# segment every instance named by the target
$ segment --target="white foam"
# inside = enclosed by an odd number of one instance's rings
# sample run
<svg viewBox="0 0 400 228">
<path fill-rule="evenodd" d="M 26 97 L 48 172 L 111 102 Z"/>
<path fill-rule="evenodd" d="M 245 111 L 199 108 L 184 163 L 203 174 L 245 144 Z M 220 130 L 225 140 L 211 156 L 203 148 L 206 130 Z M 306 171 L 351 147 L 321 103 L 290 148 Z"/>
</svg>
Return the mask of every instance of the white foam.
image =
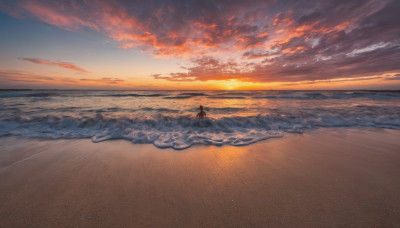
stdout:
<svg viewBox="0 0 400 228">
<path fill-rule="evenodd" d="M 47 138 L 51 139 L 68 138 L 91 138 L 94 143 L 112 139 L 125 139 L 137 143 L 151 143 L 158 147 L 163 148 L 185 149 L 195 144 L 216 145 L 233 145 L 238 146 L 250 144 L 265 139 L 283 136 L 285 132 L 292 133 L 300 133 L 305 130 L 326 127 L 372 127 L 396 129 L 400 129 L 400 111 L 376 113 L 376 110 L 371 112 L 365 111 L 350 112 L 335 110 L 316 113 L 311 110 L 307 113 L 292 115 L 263 115 L 244 117 L 228 117 L 217 119 L 194 119 L 187 116 L 175 117 L 161 117 L 151 119 L 105 118 L 101 116 L 76 118 L 67 116 L 59 117 L 50 115 L 42 117 L 8 117 L 0 120 L 0 136 L 11 135 L 32 138 Z"/>
<path fill-rule="evenodd" d="M 45 138 L 50 139 L 73 138 L 91 138 L 94 143 L 112 139 L 124 139 L 136 143 L 150 143 L 162 148 L 184 149 L 196 144 L 215 145 L 233 145 L 240 146 L 275 137 L 281 137 L 286 133 L 300 133 L 309 129 L 329 127 L 367 127 L 400 129 L 400 91 L 245 91 L 239 92 L 207 91 L 203 93 L 178 91 L 71 91 L 64 90 L 55 91 L 39 90 L 35 91 L 0 91 L 0 136 L 10 135 L 28 138 Z M 205 108 L 208 115 L 215 118 L 201 120 L 192 118 L 198 110 L 198 103 L 208 104 Z M 219 101 L 213 98 L 222 96 L 230 98 L 239 96 L 249 98 L 246 102 L 234 99 L 230 101 Z M 196 97 L 194 101 L 182 99 L 163 99 L 177 96 Z M 274 99 L 269 101 L 251 98 Z"/>
</svg>

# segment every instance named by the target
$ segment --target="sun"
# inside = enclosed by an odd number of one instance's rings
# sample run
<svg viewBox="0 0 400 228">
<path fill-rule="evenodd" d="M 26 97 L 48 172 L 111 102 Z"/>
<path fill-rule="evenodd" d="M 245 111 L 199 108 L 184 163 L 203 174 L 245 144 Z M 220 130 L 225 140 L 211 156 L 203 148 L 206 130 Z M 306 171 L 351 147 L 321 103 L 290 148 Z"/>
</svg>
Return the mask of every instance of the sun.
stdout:
<svg viewBox="0 0 400 228">
<path fill-rule="evenodd" d="M 226 90 L 233 90 L 240 86 L 241 83 L 235 79 L 229 79 L 231 80 L 227 80 L 223 82 L 223 85 Z"/>
</svg>

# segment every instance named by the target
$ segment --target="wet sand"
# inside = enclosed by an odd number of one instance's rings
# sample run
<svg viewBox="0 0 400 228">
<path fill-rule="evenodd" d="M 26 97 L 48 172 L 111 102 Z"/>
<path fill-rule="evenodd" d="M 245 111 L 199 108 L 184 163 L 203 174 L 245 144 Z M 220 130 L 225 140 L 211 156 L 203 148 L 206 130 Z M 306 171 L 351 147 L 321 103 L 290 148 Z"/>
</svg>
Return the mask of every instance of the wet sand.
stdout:
<svg viewBox="0 0 400 228">
<path fill-rule="evenodd" d="M 225 146 L 221 147 L 199 145 L 182 151 L 170 149 L 159 149 L 151 145 L 139 145 L 121 140 L 92 143 L 89 139 L 73 140 L 34 140 L 0 137 L 0 227 L 267 227 L 400 227 L 400 131 L 373 129 L 326 129 L 299 134 L 288 134 L 283 138 L 273 139 L 242 147 Z"/>
</svg>

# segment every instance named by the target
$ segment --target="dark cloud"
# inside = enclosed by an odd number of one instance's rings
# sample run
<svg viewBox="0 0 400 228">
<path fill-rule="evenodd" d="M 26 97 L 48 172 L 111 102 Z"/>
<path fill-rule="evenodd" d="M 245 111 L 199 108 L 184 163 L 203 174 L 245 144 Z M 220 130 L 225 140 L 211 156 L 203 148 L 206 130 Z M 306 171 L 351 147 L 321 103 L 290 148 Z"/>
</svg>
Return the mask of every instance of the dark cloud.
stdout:
<svg viewBox="0 0 400 228">
<path fill-rule="evenodd" d="M 386 80 L 400 80 L 400 74 L 396 74 L 395 76 L 391 77 L 387 77 Z"/>
<path fill-rule="evenodd" d="M 347 78 L 332 79 L 320 80 L 306 81 L 292 82 L 282 83 L 283 86 L 293 86 L 306 85 L 322 83 L 340 83 L 345 82 L 362 81 L 366 81 L 376 79 L 389 79 L 388 77 L 382 76 L 368 76 L 366 77 Z"/>
<path fill-rule="evenodd" d="M 324 7 L 311 10 L 303 16 L 299 16 L 302 10 L 293 11 L 289 10 L 284 14 L 277 14 L 274 20 L 275 26 L 286 25 L 288 35 L 277 41 L 270 48 L 260 49 L 262 48 L 250 49 L 243 53 L 242 59 L 264 59 L 254 65 L 250 70 L 245 62 L 235 66 L 240 70 L 233 72 L 226 72 L 224 65 L 230 62 L 221 63 L 222 59 L 215 59 L 220 64 L 215 68 L 214 75 L 208 71 L 206 75 L 201 69 L 206 69 L 208 62 L 215 66 L 211 61 L 205 62 L 193 61 L 194 67 L 187 68 L 189 74 L 181 75 L 173 75 L 166 79 L 173 80 L 188 78 L 200 80 L 235 78 L 241 80 L 261 82 L 290 82 L 308 80 L 320 80 L 349 77 L 361 77 L 399 71 L 400 67 L 400 16 L 396 13 L 400 8 L 399 1 L 383 1 L 379 2 L 373 1 L 359 1 L 358 4 L 334 1 Z M 333 4 L 337 7 L 331 8 L 336 14 L 338 9 L 343 9 L 343 16 L 330 17 L 328 6 Z M 361 10 L 371 10 L 365 12 Z"/>
<path fill-rule="evenodd" d="M 155 56 L 170 56 L 187 60 L 187 67 L 183 67 L 184 73 L 180 72 L 164 75 L 154 74 L 154 78 L 174 81 L 215 80 L 234 79 L 257 82 L 290 82 L 362 77 L 400 71 L 400 0 L 329 0 L 323 1 L 311 0 L 286 0 L 280 1 L 256 0 L 252 1 L 230 0 L 213 1 L 209 0 L 195 0 L 103 1 L 99 0 L 85 1 L 16 0 L 2 2 L 2 9 L 17 17 L 35 18 L 50 24 L 70 30 L 89 28 L 105 34 L 118 42 L 122 48 L 129 48 L 142 51 Z"/>
</svg>

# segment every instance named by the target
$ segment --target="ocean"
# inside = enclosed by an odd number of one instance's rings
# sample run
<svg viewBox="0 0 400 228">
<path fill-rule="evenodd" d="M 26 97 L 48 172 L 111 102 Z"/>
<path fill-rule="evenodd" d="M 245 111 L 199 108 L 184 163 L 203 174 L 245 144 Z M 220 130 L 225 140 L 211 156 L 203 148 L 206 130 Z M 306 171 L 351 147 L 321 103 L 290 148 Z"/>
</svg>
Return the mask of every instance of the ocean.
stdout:
<svg viewBox="0 0 400 228">
<path fill-rule="evenodd" d="M 144 91 L 74 90 L 2 90 L 0 94 L 0 136 L 14 136 L 24 138 L 57 139 L 89 138 L 94 142 L 116 139 L 124 139 L 136 143 L 153 144 L 160 148 L 184 149 L 196 144 L 215 145 L 230 145 L 241 146 L 276 137 L 283 137 L 288 133 L 302 133 L 311 129 L 337 127 L 358 128 L 400 129 L 400 91 Z M 200 105 L 204 106 L 207 118 L 195 119 Z"/>
</svg>

